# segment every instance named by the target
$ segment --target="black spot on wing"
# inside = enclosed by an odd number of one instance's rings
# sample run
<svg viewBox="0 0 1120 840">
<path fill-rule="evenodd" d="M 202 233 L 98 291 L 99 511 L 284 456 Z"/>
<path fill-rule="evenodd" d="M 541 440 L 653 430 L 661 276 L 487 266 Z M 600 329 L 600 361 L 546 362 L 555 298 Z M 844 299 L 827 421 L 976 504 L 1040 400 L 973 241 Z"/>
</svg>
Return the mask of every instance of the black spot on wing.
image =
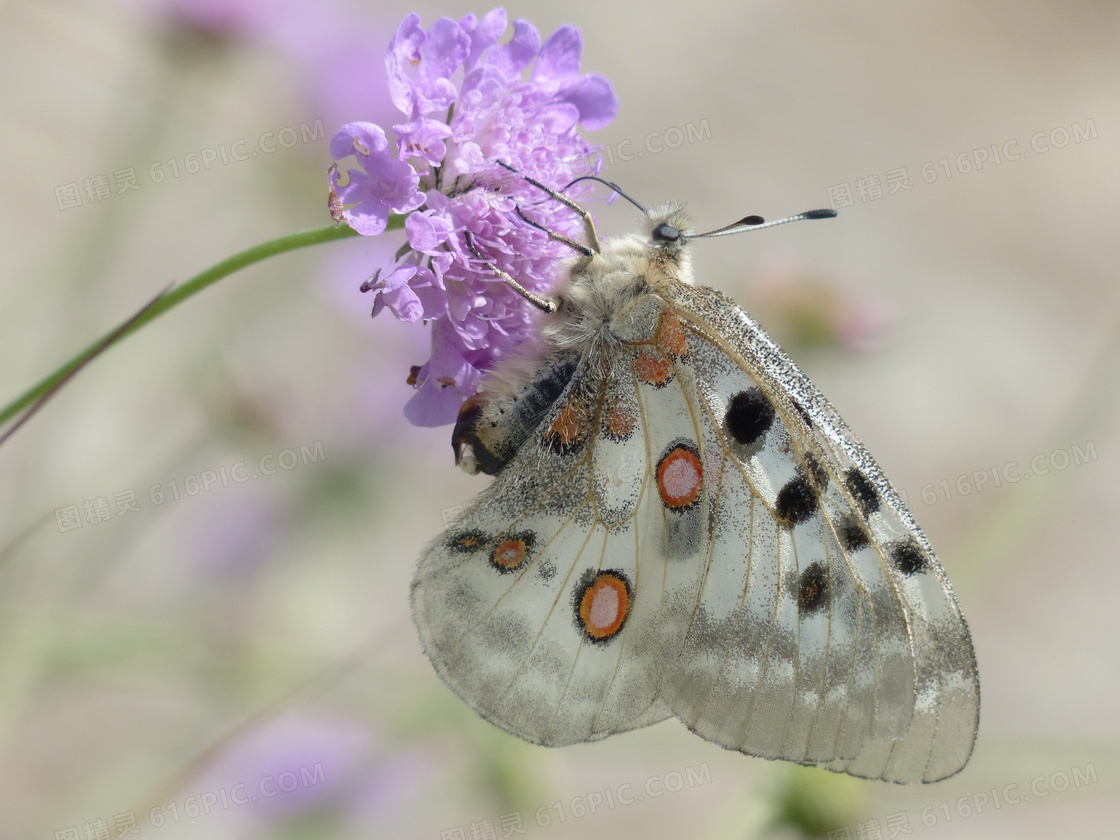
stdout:
<svg viewBox="0 0 1120 840">
<path fill-rule="evenodd" d="M 492 538 L 482 531 L 477 529 L 469 529 L 452 533 L 447 540 L 447 545 L 449 549 L 456 553 L 468 554 L 483 550 L 490 545 Z"/>
<path fill-rule="evenodd" d="M 869 516 L 879 510 L 880 506 L 879 494 L 867 476 L 854 467 L 846 472 L 846 485 L 865 516 Z"/>
<path fill-rule="evenodd" d="M 754 444 L 765 434 L 772 424 L 775 416 L 775 409 L 757 388 L 751 388 L 734 395 L 729 402 L 725 417 L 725 424 L 730 435 L 737 443 L 746 446 Z"/>
<path fill-rule="evenodd" d="M 817 494 L 807 474 L 799 471 L 797 475 L 792 479 L 779 491 L 775 504 L 775 514 L 781 523 L 788 526 L 796 525 L 810 518 L 816 510 L 818 505 L 818 499 Z"/>
<path fill-rule="evenodd" d="M 846 551 L 857 551 L 867 546 L 871 542 L 867 531 L 863 525 L 855 516 L 848 514 L 841 519 L 836 529 L 837 537 L 842 548 Z"/>
<path fill-rule="evenodd" d="M 824 567 L 819 563 L 814 562 L 804 570 L 800 578 L 799 587 L 799 610 L 802 615 L 810 615 L 823 609 L 828 602 L 829 596 L 829 590 L 827 573 Z"/>
<path fill-rule="evenodd" d="M 928 558 L 926 553 L 913 539 L 905 542 L 892 543 L 888 548 L 888 554 L 895 567 L 907 576 L 928 570 Z"/>
<path fill-rule="evenodd" d="M 829 475 L 827 471 L 817 458 L 811 453 L 806 454 L 806 468 L 815 485 L 819 491 L 824 492 L 827 488 L 829 480 Z"/>
<path fill-rule="evenodd" d="M 814 424 L 812 416 L 808 409 L 797 400 L 792 398 L 791 402 L 794 408 L 808 427 L 812 428 Z"/>
</svg>

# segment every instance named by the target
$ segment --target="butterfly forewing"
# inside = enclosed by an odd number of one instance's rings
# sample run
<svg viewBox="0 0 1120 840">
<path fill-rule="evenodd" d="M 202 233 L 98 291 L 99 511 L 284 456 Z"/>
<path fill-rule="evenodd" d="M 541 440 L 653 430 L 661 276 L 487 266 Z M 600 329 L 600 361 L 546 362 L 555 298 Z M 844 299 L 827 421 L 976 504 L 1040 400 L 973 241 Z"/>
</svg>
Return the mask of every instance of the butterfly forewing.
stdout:
<svg viewBox="0 0 1120 840">
<path fill-rule="evenodd" d="M 703 529 L 688 563 L 668 562 L 667 574 L 681 583 L 666 588 L 676 618 L 686 623 L 684 645 L 662 683 L 662 693 L 676 714 L 704 737 L 756 755 L 810 762 L 832 761 L 839 755 L 840 725 L 847 720 L 853 756 L 868 735 L 879 678 L 873 626 L 865 625 L 860 637 L 855 587 L 831 531 L 826 528 L 816 496 L 826 479 L 820 467 L 810 473 L 781 418 L 745 371 L 702 335 L 690 330 L 686 342 L 690 351 L 674 362 L 672 382 L 663 392 L 650 391 L 643 414 L 650 439 L 666 439 L 693 424 L 704 470 Z M 853 669 L 853 636 L 863 638 L 863 656 Z M 688 403 L 687 410 L 664 408 L 675 397 Z M 671 529 L 676 511 L 664 509 Z"/>
<path fill-rule="evenodd" d="M 811 383 L 736 304 L 713 290 L 674 285 L 670 300 L 695 333 L 710 338 L 710 352 L 698 341 L 695 355 L 711 365 L 698 379 L 715 387 L 704 387 L 713 422 L 725 417 L 736 391 L 735 368 L 770 401 L 782 426 L 772 447 L 769 441 L 747 460 L 764 459 L 758 471 L 786 476 L 779 464 L 784 460 L 801 465 L 802 485 L 813 490 L 812 514 L 790 528 L 802 590 L 801 632 L 810 652 L 816 649 L 823 629 L 814 625 L 821 613 L 828 613 L 825 656 L 836 663 L 828 672 L 804 760 L 863 776 L 900 781 L 933 781 L 960 770 L 971 752 L 978 714 L 978 686 L 972 644 L 954 595 L 923 535 L 870 457 Z M 823 590 L 828 600 L 816 610 L 805 610 L 819 582 L 804 577 L 823 547 L 828 559 Z M 839 728 L 830 760 L 827 732 Z M 787 457 L 781 457 L 787 434 L 791 443 Z M 721 430 L 736 445 L 725 420 Z M 846 702 L 846 711 L 838 718 L 835 711 Z M 823 525 L 823 546 L 815 524 Z M 738 748 L 754 752 L 749 741 Z"/>
</svg>

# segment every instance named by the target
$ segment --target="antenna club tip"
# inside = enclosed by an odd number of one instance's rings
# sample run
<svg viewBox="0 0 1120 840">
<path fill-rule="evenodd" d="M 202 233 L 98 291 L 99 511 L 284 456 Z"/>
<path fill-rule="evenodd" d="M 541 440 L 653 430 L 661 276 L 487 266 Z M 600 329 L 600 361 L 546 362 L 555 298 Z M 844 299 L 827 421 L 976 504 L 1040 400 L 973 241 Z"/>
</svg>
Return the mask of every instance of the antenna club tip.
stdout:
<svg viewBox="0 0 1120 840">
<path fill-rule="evenodd" d="M 838 215 L 837 211 L 832 209 L 818 209 L 804 212 L 804 218 L 809 219 L 816 219 L 833 218 Z"/>
</svg>

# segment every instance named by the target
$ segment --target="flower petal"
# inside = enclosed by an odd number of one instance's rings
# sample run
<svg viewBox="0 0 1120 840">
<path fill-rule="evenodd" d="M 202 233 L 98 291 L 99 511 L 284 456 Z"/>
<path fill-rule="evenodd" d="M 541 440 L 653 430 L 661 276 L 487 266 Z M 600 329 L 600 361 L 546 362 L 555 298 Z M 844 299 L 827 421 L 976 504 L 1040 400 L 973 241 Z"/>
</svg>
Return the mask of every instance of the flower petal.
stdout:
<svg viewBox="0 0 1120 840">
<path fill-rule="evenodd" d="M 514 34 L 508 43 L 492 47 L 487 56 L 487 64 L 508 74 L 517 74 L 531 63 L 539 52 L 541 43 L 538 31 L 527 21 L 519 19 L 514 22 Z"/>
<path fill-rule="evenodd" d="M 563 81 L 578 74 L 582 51 L 582 40 L 578 30 L 570 26 L 563 26 L 551 35 L 541 48 L 533 74 L 533 79 Z"/>
<path fill-rule="evenodd" d="M 391 97 L 394 103 L 402 112 L 411 116 L 415 99 L 412 80 L 405 72 L 406 67 L 419 65 L 421 61 L 421 47 L 427 37 L 420 26 L 420 16 L 411 12 L 402 23 L 391 42 L 386 60 L 386 67 Z"/>
<path fill-rule="evenodd" d="M 465 69 L 468 73 L 479 61 L 486 50 L 495 45 L 507 27 L 507 18 L 504 9 L 496 8 L 487 14 L 474 26 L 474 15 L 469 15 L 472 24 L 469 28 L 464 17 L 461 26 L 470 34 L 470 46 L 469 53 L 465 61 Z"/>
<path fill-rule="evenodd" d="M 456 388 L 450 387 L 438 389 L 429 378 L 404 406 L 404 413 L 407 420 L 414 425 L 424 427 L 436 427 L 455 423 L 464 398 Z"/>
<path fill-rule="evenodd" d="M 412 323 L 422 320 L 423 316 L 423 306 L 415 292 L 407 285 L 403 285 L 395 290 L 381 292 L 380 296 L 385 306 L 401 321 Z"/>
<path fill-rule="evenodd" d="M 447 153 L 446 139 L 451 136 L 452 130 L 446 123 L 430 118 L 423 117 L 408 123 L 394 126 L 394 130 L 397 135 L 401 157 L 420 157 L 428 166 L 437 167 L 442 163 Z"/>
<path fill-rule="evenodd" d="M 579 122 L 586 130 L 598 130 L 609 124 L 617 113 L 619 103 L 611 85 L 604 77 L 596 74 L 587 74 L 562 90 L 557 98 L 574 104 L 579 109 Z"/>
<path fill-rule="evenodd" d="M 348 156 L 353 155 L 360 157 L 367 157 L 375 153 L 382 152 L 388 148 L 389 143 L 384 131 L 381 127 L 375 124 L 366 122 L 352 122 L 342 126 L 331 139 L 330 148 L 331 155 L 336 159 L 342 159 Z"/>
<path fill-rule="evenodd" d="M 429 212 L 410 213 L 405 222 L 406 234 L 410 244 L 414 250 L 425 252 L 434 252 L 442 246 L 451 233 L 451 225 L 448 221 Z"/>
<path fill-rule="evenodd" d="M 441 18 L 434 23 L 427 33 L 428 38 L 422 50 L 423 60 L 420 70 L 421 76 L 426 79 L 447 78 L 466 60 L 470 52 L 471 38 L 456 21 L 446 18 Z"/>
</svg>

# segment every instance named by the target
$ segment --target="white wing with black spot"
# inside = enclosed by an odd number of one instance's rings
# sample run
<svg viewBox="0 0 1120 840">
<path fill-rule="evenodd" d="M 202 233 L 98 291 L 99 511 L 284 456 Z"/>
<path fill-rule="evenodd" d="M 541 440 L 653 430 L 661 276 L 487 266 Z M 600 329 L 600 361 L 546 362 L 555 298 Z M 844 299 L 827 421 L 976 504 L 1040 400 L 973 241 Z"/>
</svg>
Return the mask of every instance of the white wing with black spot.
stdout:
<svg viewBox="0 0 1120 840">
<path fill-rule="evenodd" d="M 818 391 L 738 306 L 713 290 L 676 285 L 667 297 L 685 326 L 696 389 L 696 412 L 702 419 L 709 520 L 701 589 L 691 609 L 684 646 L 675 672 L 662 682 L 662 697 L 685 723 L 709 740 L 756 755 L 822 765 L 858 776 L 903 782 L 939 780 L 960 770 L 970 755 L 978 722 L 979 687 L 971 639 L 953 593 L 925 538 L 877 466 Z"/>
</svg>

